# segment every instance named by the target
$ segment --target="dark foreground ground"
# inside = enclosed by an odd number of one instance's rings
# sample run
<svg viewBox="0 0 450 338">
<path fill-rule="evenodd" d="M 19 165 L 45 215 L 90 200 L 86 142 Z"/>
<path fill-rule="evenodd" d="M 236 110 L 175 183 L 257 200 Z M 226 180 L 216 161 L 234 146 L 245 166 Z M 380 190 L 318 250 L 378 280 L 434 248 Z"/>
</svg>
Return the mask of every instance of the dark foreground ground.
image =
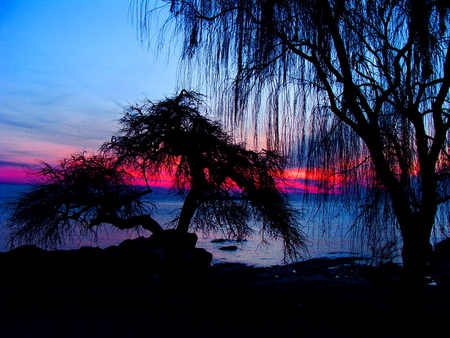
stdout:
<svg viewBox="0 0 450 338">
<path fill-rule="evenodd" d="M 437 286 L 427 286 L 422 295 L 406 291 L 399 280 L 397 268 L 373 269 L 357 263 L 353 259 L 318 259 L 281 267 L 255 268 L 234 264 L 221 264 L 196 275 L 176 274 L 169 279 L 162 279 L 153 275 L 137 280 L 132 275 L 105 281 L 90 279 L 89 272 L 73 282 L 51 278 L 44 278 L 37 273 L 16 283 L 3 282 L 0 286 L 0 337 L 168 337 L 272 337 L 415 337 L 448 336 L 448 322 L 450 313 L 449 292 L 444 288 Z M 8 280 L 8 276 L 3 276 L 2 280 Z"/>
</svg>

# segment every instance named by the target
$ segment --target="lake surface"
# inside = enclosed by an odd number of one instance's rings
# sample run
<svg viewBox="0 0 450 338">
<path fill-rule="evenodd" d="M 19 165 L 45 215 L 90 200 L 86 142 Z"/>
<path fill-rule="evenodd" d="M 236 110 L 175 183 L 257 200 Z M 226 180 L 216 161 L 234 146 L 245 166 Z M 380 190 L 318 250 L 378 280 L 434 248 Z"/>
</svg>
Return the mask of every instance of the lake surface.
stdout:
<svg viewBox="0 0 450 338">
<path fill-rule="evenodd" d="M 316 207 L 313 202 L 308 204 L 303 203 L 300 195 L 292 194 L 290 196 L 295 206 L 305 212 L 305 216 L 302 222 L 303 230 L 308 238 L 308 258 L 332 256 L 356 255 L 354 238 L 348 230 L 349 224 L 348 216 L 341 210 L 337 210 L 331 222 L 325 226 L 321 217 L 314 214 Z M 271 241 L 267 244 L 262 243 L 258 233 L 244 241 L 238 242 L 224 238 L 217 234 L 207 234 L 197 233 L 199 240 L 197 246 L 205 249 L 214 255 L 213 263 L 224 262 L 237 262 L 257 266 L 271 266 L 283 263 L 283 246 L 281 241 Z M 92 242 L 85 238 L 75 238 L 71 244 L 61 249 L 74 249 L 84 246 L 97 246 L 103 248 L 118 244 L 126 239 L 135 238 L 141 235 L 148 236 L 148 232 L 141 233 L 121 231 L 110 227 L 105 227 L 99 232 L 98 242 Z M 182 201 L 167 194 L 167 190 L 155 190 L 151 197 L 157 208 L 152 216 L 161 224 L 169 223 L 181 207 Z M 0 203 L 3 203 L 26 189 L 27 185 L 0 184 Z M 3 225 L 8 216 L 4 211 L 0 216 L 0 251 L 7 250 L 6 244 L 7 232 Z M 234 245 L 239 248 L 234 251 L 224 251 L 219 248 Z M 225 242 L 217 242 L 216 239 L 225 239 Z"/>
</svg>

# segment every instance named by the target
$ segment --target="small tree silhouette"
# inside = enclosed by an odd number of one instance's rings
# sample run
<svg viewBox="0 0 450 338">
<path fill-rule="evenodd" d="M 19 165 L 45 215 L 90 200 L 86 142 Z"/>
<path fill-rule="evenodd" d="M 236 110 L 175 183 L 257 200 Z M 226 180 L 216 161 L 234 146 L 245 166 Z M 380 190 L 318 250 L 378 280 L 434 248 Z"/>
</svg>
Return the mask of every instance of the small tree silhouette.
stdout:
<svg viewBox="0 0 450 338">
<path fill-rule="evenodd" d="M 152 191 L 132 184 L 132 176 L 124 170 L 118 167 L 115 159 L 108 157 L 103 154 L 89 154 L 84 151 L 64 159 L 57 165 L 53 167 L 43 162 L 38 170 L 31 172 L 34 184 L 18 198 L 6 204 L 6 208 L 10 210 L 11 216 L 7 222 L 7 226 L 11 231 L 9 238 L 10 246 L 15 244 L 38 243 L 46 247 L 55 248 L 65 243 L 66 239 L 74 235 L 96 235 L 96 226 L 105 223 L 109 223 L 120 229 L 130 229 L 140 226 L 153 232 L 163 231 L 161 227 L 147 214 L 150 210 L 149 205 L 139 199 Z"/>
<path fill-rule="evenodd" d="M 203 103 L 199 94 L 183 90 L 178 96 L 155 103 L 148 101 L 129 107 L 121 121 L 121 130 L 110 141 L 102 146 L 102 150 L 116 157 L 119 164 L 141 172 L 146 177 L 156 177 L 163 172 L 174 176 L 173 189 L 185 198 L 180 214 L 175 220 L 177 231 L 186 233 L 191 225 L 196 229 L 207 231 L 220 230 L 238 238 L 244 238 L 253 231 L 251 220 L 261 223 L 261 233 L 264 240 L 267 236 L 274 238 L 281 237 L 285 245 L 285 255 L 296 256 L 305 245 L 305 239 L 298 227 L 298 211 L 292 207 L 287 197 L 279 188 L 277 179 L 282 179 L 283 175 L 284 158 L 272 151 L 255 152 L 245 149 L 244 145 L 235 143 L 231 137 L 223 131 L 219 124 L 208 119 L 200 113 Z"/>
</svg>

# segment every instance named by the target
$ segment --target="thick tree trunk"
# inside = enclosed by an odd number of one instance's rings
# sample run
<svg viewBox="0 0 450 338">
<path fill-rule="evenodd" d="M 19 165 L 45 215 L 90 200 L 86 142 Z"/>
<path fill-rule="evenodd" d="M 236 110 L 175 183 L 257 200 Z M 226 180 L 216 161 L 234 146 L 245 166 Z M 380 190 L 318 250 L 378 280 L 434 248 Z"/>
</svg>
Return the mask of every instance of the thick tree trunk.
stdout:
<svg viewBox="0 0 450 338">
<path fill-rule="evenodd" d="M 401 182 L 396 179 L 382 157 L 375 157 L 379 162 L 374 162 L 377 167 L 377 171 L 390 196 L 395 214 L 400 227 L 403 243 L 402 254 L 402 258 L 404 269 L 404 280 L 406 284 L 411 287 L 410 290 L 418 290 L 418 287 L 425 285 L 427 275 L 429 274 L 428 267 L 432 247 L 430 243 L 431 232 L 433 227 L 437 209 L 433 188 L 431 183 L 425 190 L 422 185 L 422 194 L 419 211 L 413 211 L 405 186 L 405 182 Z"/>
<path fill-rule="evenodd" d="M 425 277 L 429 274 L 428 267 L 430 257 L 432 249 L 430 242 L 431 231 L 434 223 L 434 213 L 430 214 L 426 214 L 422 213 L 413 213 L 411 217 L 403 218 L 404 219 L 400 225 L 402 234 L 403 244 L 402 256 L 404 268 L 404 274 L 405 282 L 411 285 L 423 285 L 425 282 Z"/>
</svg>

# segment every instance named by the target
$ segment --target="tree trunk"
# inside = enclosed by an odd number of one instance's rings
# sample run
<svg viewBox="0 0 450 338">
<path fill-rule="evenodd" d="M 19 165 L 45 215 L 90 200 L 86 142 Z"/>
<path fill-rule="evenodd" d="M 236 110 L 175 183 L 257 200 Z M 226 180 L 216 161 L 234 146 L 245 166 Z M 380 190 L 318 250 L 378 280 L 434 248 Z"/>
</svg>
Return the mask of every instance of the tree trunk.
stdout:
<svg viewBox="0 0 450 338">
<path fill-rule="evenodd" d="M 194 152 L 194 153 L 187 156 L 188 160 L 190 173 L 191 177 L 191 187 L 185 199 L 180 215 L 176 230 L 182 232 L 187 233 L 192 219 L 199 204 L 199 201 L 203 193 L 207 188 L 207 182 L 204 170 L 204 166 L 203 161 L 201 155 Z M 199 146 L 193 143 L 191 146 L 194 149 Z"/>
<path fill-rule="evenodd" d="M 198 206 L 198 201 L 200 197 L 201 193 L 201 189 L 197 187 L 193 186 L 187 195 L 183 204 L 176 230 L 182 232 L 186 233 L 189 231 L 189 227 L 192 219 Z"/>
<path fill-rule="evenodd" d="M 421 194 L 419 210 L 414 211 L 407 193 L 407 182 L 398 180 L 391 170 L 383 154 L 383 147 L 376 137 L 368 132 L 369 137 L 365 139 L 372 156 L 372 159 L 379 177 L 386 189 L 390 197 L 392 204 L 401 232 L 403 242 L 402 255 L 404 270 L 404 278 L 406 283 L 412 285 L 423 285 L 428 274 L 428 263 L 432 248 L 430 242 L 431 232 L 433 227 L 437 209 L 437 205 L 435 197 L 436 187 L 433 171 L 423 172 L 421 176 L 422 180 Z"/>
<path fill-rule="evenodd" d="M 428 267 L 430 257 L 432 249 L 430 242 L 431 231 L 434 223 L 434 213 L 417 212 L 411 214 L 411 217 L 404 218 L 400 226 L 402 234 L 403 243 L 402 256 L 404 268 L 404 276 L 405 282 L 413 286 L 417 286 L 424 285 L 425 281 L 425 277 L 429 274 Z"/>
</svg>

